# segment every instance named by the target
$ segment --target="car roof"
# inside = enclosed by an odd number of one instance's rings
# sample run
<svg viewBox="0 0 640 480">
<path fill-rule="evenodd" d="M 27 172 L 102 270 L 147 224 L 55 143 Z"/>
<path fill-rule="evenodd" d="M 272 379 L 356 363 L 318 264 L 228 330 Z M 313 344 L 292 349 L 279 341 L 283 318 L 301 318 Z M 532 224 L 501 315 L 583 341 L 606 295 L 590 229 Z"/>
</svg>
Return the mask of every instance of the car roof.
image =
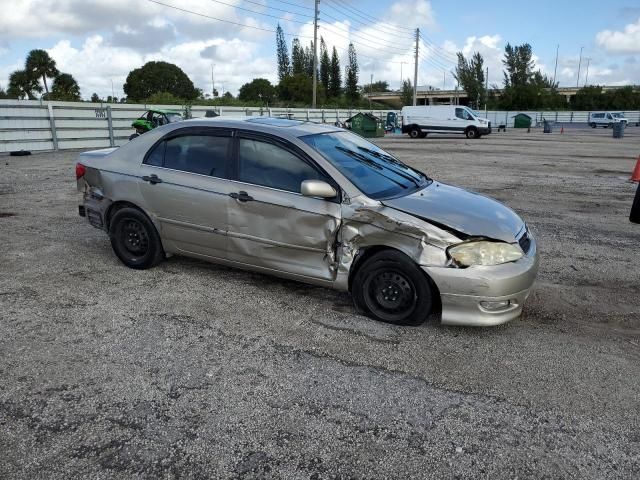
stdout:
<svg viewBox="0 0 640 480">
<path fill-rule="evenodd" d="M 239 119 L 231 119 L 219 117 L 191 119 L 175 125 L 205 126 L 251 130 L 266 133 L 271 133 L 283 136 L 287 136 L 300 137 L 313 134 L 324 133 L 339 131 L 344 131 L 343 129 L 332 125 L 316 123 L 308 121 L 294 120 L 282 118 L 266 117 L 261 116 Z"/>
<path fill-rule="evenodd" d="M 181 114 L 181 111 L 179 110 L 161 109 L 157 109 L 151 108 L 146 111 L 149 111 L 157 113 L 176 113 Z"/>
</svg>

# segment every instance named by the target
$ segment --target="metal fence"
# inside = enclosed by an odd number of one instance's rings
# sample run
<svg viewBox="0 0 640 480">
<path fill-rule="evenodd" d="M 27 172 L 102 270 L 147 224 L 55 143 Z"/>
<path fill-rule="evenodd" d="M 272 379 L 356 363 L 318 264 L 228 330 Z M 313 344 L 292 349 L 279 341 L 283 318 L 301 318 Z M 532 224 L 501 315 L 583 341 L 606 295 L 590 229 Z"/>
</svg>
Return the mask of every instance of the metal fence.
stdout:
<svg viewBox="0 0 640 480">
<path fill-rule="evenodd" d="M 121 145 L 126 142 L 133 131 L 130 124 L 151 105 L 137 104 L 111 104 L 72 102 L 55 102 L 0 100 L 0 152 L 23 150 L 37 151 L 44 150 L 102 148 Z M 286 117 L 322 123 L 332 123 L 345 120 L 361 110 L 384 118 L 391 110 L 321 109 L 193 106 L 190 114 L 195 118 L 204 117 L 207 111 L 212 110 L 222 117 L 234 118 L 252 116 L 265 116 Z M 489 111 L 486 115 L 495 127 L 503 125 L 507 128 L 513 127 L 515 114 L 525 113 L 532 117 L 534 127 L 545 119 L 560 123 L 586 124 L 590 112 L 580 111 L 537 112 Z M 627 119 L 632 123 L 640 122 L 640 111 L 624 112 Z M 152 105 L 156 108 L 182 109 L 174 105 Z M 479 116 L 486 116 L 484 111 L 478 111 Z"/>
<path fill-rule="evenodd" d="M 133 132 L 131 123 L 145 112 L 151 105 L 135 104 L 111 104 L 68 102 L 53 102 L 0 100 L 0 152 L 23 150 L 37 151 L 42 150 L 101 148 L 123 145 Z M 222 117 L 239 118 L 254 116 L 266 116 L 285 117 L 323 123 L 332 123 L 346 120 L 361 110 L 312 109 L 209 106 L 193 106 L 190 110 L 192 118 L 202 118 L 211 110 Z M 153 105 L 153 108 L 183 110 L 177 105 Z M 366 110 L 377 116 L 386 117 L 387 110 Z"/>
</svg>

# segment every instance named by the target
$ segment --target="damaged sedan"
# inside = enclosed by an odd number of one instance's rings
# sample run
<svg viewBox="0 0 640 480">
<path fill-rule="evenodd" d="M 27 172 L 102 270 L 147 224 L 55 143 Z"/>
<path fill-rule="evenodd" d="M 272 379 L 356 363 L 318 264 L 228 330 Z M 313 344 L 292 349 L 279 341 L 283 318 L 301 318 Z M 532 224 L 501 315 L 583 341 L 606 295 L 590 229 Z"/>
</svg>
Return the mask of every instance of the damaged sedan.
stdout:
<svg viewBox="0 0 640 480">
<path fill-rule="evenodd" d="M 108 233 L 115 255 L 127 266 L 138 269 L 151 268 L 170 255 L 183 255 L 350 292 L 357 310 L 375 319 L 396 324 L 417 325 L 435 313 L 444 324 L 483 326 L 502 324 L 519 316 L 534 282 L 538 266 L 537 244 L 524 222 L 510 209 L 493 199 L 433 180 L 363 138 L 339 128 L 300 121 L 261 117 L 245 120 L 201 119 L 162 126 L 119 148 L 81 153 L 76 168 L 77 186 L 83 197 L 78 212 L 92 224 Z"/>
</svg>

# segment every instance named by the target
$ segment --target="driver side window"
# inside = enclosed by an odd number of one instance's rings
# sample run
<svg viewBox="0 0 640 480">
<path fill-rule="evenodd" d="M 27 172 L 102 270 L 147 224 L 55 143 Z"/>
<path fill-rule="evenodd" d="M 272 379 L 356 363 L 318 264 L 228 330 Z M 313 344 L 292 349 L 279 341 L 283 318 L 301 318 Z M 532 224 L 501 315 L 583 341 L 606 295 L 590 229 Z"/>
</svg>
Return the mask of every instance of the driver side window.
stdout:
<svg viewBox="0 0 640 480">
<path fill-rule="evenodd" d="M 239 154 L 238 179 L 243 182 L 292 192 L 299 193 L 302 181 L 307 180 L 326 180 L 322 174 L 315 168 L 298 156 L 279 146 L 269 142 L 244 138 L 239 139 Z"/>
</svg>

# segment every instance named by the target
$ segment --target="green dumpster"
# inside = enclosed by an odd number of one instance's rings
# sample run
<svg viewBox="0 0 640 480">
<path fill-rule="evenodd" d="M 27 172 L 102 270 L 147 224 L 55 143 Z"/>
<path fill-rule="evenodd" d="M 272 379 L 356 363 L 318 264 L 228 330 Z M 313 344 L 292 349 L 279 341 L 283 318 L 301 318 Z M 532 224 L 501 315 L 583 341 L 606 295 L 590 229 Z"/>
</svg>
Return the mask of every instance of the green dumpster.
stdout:
<svg viewBox="0 0 640 480">
<path fill-rule="evenodd" d="M 514 119 L 514 128 L 530 128 L 532 123 L 532 117 L 528 115 L 523 113 L 519 113 L 513 117 Z"/>
<path fill-rule="evenodd" d="M 383 120 L 369 113 L 363 113 L 361 112 L 344 121 L 349 124 L 352 131 L 364 137 L 370 138 L 379 137 L 383 137 L 385 133 Z"/>
</svg>

